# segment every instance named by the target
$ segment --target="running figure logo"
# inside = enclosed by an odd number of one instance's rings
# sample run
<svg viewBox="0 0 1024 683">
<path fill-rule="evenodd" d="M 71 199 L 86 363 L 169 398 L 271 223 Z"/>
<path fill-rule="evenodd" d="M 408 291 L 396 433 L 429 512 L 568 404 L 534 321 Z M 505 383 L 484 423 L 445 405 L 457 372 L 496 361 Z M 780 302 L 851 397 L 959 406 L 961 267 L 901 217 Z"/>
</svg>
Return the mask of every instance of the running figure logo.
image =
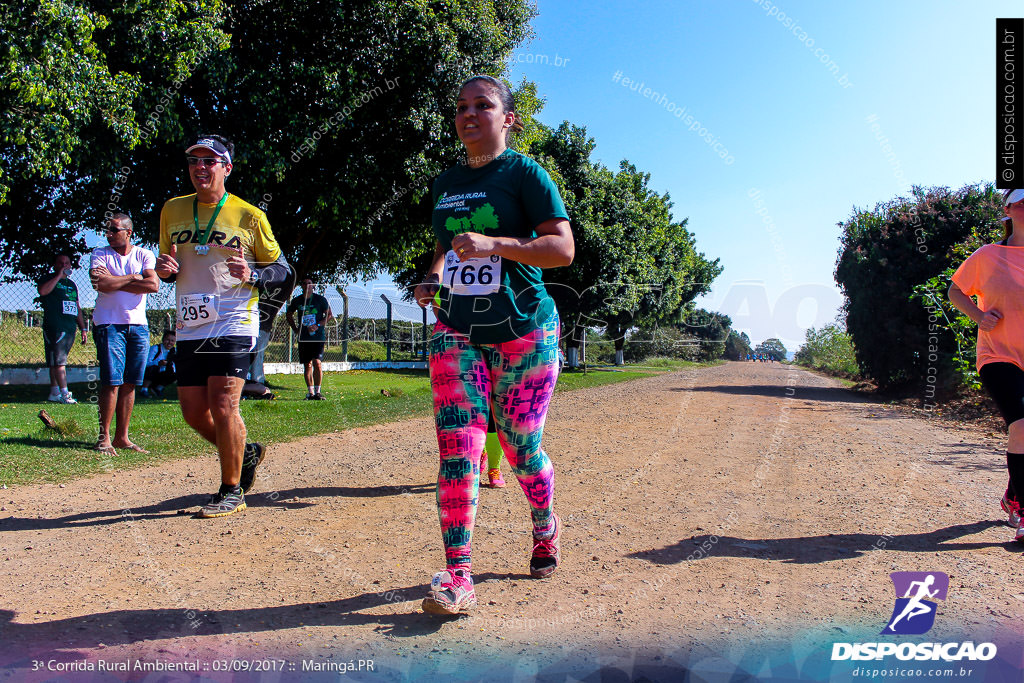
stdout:
<svg viewBox="0 0 1024 683">
<path fill-rule="evenodd" d="M 949 582 L 948 574 L 938 572 L 895 572 L 890 575 L 894 585 L 897 597 L 892 615 L 882 634 L 897 634 L 906 635 L 923 634 L 932 628 L 937 610 L 937 600 L 946 600 Z"/>
</svg>

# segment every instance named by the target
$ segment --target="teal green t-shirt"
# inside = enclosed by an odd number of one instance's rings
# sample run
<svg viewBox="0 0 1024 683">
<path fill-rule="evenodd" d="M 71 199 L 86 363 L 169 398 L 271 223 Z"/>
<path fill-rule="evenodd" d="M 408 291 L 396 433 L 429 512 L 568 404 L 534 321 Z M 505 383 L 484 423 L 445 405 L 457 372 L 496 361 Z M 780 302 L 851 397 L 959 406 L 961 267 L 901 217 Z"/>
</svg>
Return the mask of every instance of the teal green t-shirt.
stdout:
<svg viewBox="0 0 1024 683">
<path fill-rule="evenodd" d="M 330 309 L 330 305 L 325 297 L 314 292 L 307 300 L 304 294 L 294 297 L 288 306 L 287 311 L 296 314 L 297 321 L 300 326 L 299 341 L 326 341 L 324 322 Z M 318 324 L 318 329 L 311 335 L 308 329 L 309 324 Z"/>
<path fill-rule="evenodd" d="M 43 323 L 43 328 L 45 336 L 50 339 L 59 339 L 62 333 L 73 336 L 78 327 L 77 320 L 79 300 L 77 288 L 74 282 L 65 277 L 58 281 L 53 290 L 45 296 L 38 297 L 42 307 L 44 316 Z M 39 285 L 51 278 L 47 277 Z"/>
<path fill-rule="evenodd" d="M 544 287 L 541 269 L 497 256 L 460 263 L 451 251 L 451 242 L 455 235 L 468 232 L 501 237 L 536 237 L 535 227 L 546 221 L 557 218 L 569 219 L 566 209 L 555 185 L 546 171 L 532 159 L 512 150 L 508 150 L 478 169 L 461 164 L 446 171 L 434 181 L 432 224 L 436 238 L 447 252 L 441 282 L 439 321 L 469 336 L 471 342 L 479 344 L 503 343 L 525 335 L 542 326 L 554 312 L 554 302 Z"/>
</svg>

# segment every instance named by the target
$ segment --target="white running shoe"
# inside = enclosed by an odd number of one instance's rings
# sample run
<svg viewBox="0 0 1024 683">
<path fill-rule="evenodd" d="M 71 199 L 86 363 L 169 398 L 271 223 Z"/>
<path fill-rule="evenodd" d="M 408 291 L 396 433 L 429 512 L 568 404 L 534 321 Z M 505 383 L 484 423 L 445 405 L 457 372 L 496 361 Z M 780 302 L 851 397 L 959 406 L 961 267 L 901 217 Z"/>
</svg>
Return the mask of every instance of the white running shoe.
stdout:
<svg viewBox="0 0 1024 683">
<path fill-rule="evenodd" d="M 62 396 L 60 393 L 54 394 L 51 393 L 47 399 L 49 402 L 62 403 Z"/>
<path fill-rule="evenodd" d="M 71 391 L 67 391 L 62 393 L 62 394 L 58 400 L 58 402 L 65 404 L 78 404 L 77 400 L 73 398 Z"/>
<path fill-rule="evenodd" d="M 1005 493 L 1000 503 L 1001 507 L 1008 515 L 1007 525 L 1016 528 L 1020 525 L 1021 519 L 1018 508 L 1008 499 Z"/>
</svg>

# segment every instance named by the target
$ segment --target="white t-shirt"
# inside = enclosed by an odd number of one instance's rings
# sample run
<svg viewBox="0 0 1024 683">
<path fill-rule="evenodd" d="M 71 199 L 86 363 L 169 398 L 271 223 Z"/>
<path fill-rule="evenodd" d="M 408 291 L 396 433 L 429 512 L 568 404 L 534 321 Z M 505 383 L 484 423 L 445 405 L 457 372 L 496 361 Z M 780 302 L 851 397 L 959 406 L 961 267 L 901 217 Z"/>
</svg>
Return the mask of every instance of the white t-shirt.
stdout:
<svg viewBox="0 0 1024 683">
<path fill-rule="evenodd" d="M 93 315 L 94 324 L 119 324 L 146 325 L 146 294 L 136 294 L 123 291 L 108 292 L 98 292 Z M 108 246 L 98 248 L 91 253 L 90 270 L 102 265 L 112 276 L 121 276 L 131 274 L 142 274 L 146 270 L 155 270 L 155 257 L 152 251 L 133 245 L 127 255 L 123 256 Z"/>
</svg>

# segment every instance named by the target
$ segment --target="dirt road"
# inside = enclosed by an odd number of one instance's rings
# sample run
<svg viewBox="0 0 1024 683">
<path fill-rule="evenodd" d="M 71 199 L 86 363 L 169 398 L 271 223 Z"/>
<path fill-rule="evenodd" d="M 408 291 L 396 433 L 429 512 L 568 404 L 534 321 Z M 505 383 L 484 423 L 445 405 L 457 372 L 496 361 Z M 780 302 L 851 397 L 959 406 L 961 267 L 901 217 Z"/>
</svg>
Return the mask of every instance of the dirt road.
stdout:
<svg viewBox="0 0 1024 683">
<path fill-rule="evenodd" d="M 714 658 L 769 642 L 812 643 L 881 631 L 893 608 L 892 570 L 938 571 L 950 574 L 950 590 L 930 638 L 966 633 L 1019 634 L 1024 610 L 1019 555 L 997 505 L 1005 483 L 1001 436 L 972 428 L 958 428 L 864 400 L 830 380 L 777 364 L 728 364 L 558 395 L 550 413 L 544 443 L 556 466 L 556 507 L 565 521 L 562 568 L 546 582 L 528 579 L 528 509 L 519 487 L 481 491 L 473 563 L 480 605 L 472 617 L 446 621 L 419 612 L 419 599 L 443 559 L 435 509 L 436 449 L 431 422 L 423 419 L 311 438 L 273 448 L 245 513 L 218 521 L 189 517 L 214 487 L 218 465 L 212 456 L 68 483 L 2 490 L 0 517 L 0 646 L 6 675 L 43 679 L 53 673 L 27 674 L 33 660 L 203 662 L 214 679 L 221 665 L 278 669 L 289 675 L 319 676 L 320 663 L 374 660 L 373 680 L 491 676 L 582 675 L 614 659 L 620 668 L 712 667 Z M 285 660 L 251 666 L 246 658 Z"/>
</svg>

